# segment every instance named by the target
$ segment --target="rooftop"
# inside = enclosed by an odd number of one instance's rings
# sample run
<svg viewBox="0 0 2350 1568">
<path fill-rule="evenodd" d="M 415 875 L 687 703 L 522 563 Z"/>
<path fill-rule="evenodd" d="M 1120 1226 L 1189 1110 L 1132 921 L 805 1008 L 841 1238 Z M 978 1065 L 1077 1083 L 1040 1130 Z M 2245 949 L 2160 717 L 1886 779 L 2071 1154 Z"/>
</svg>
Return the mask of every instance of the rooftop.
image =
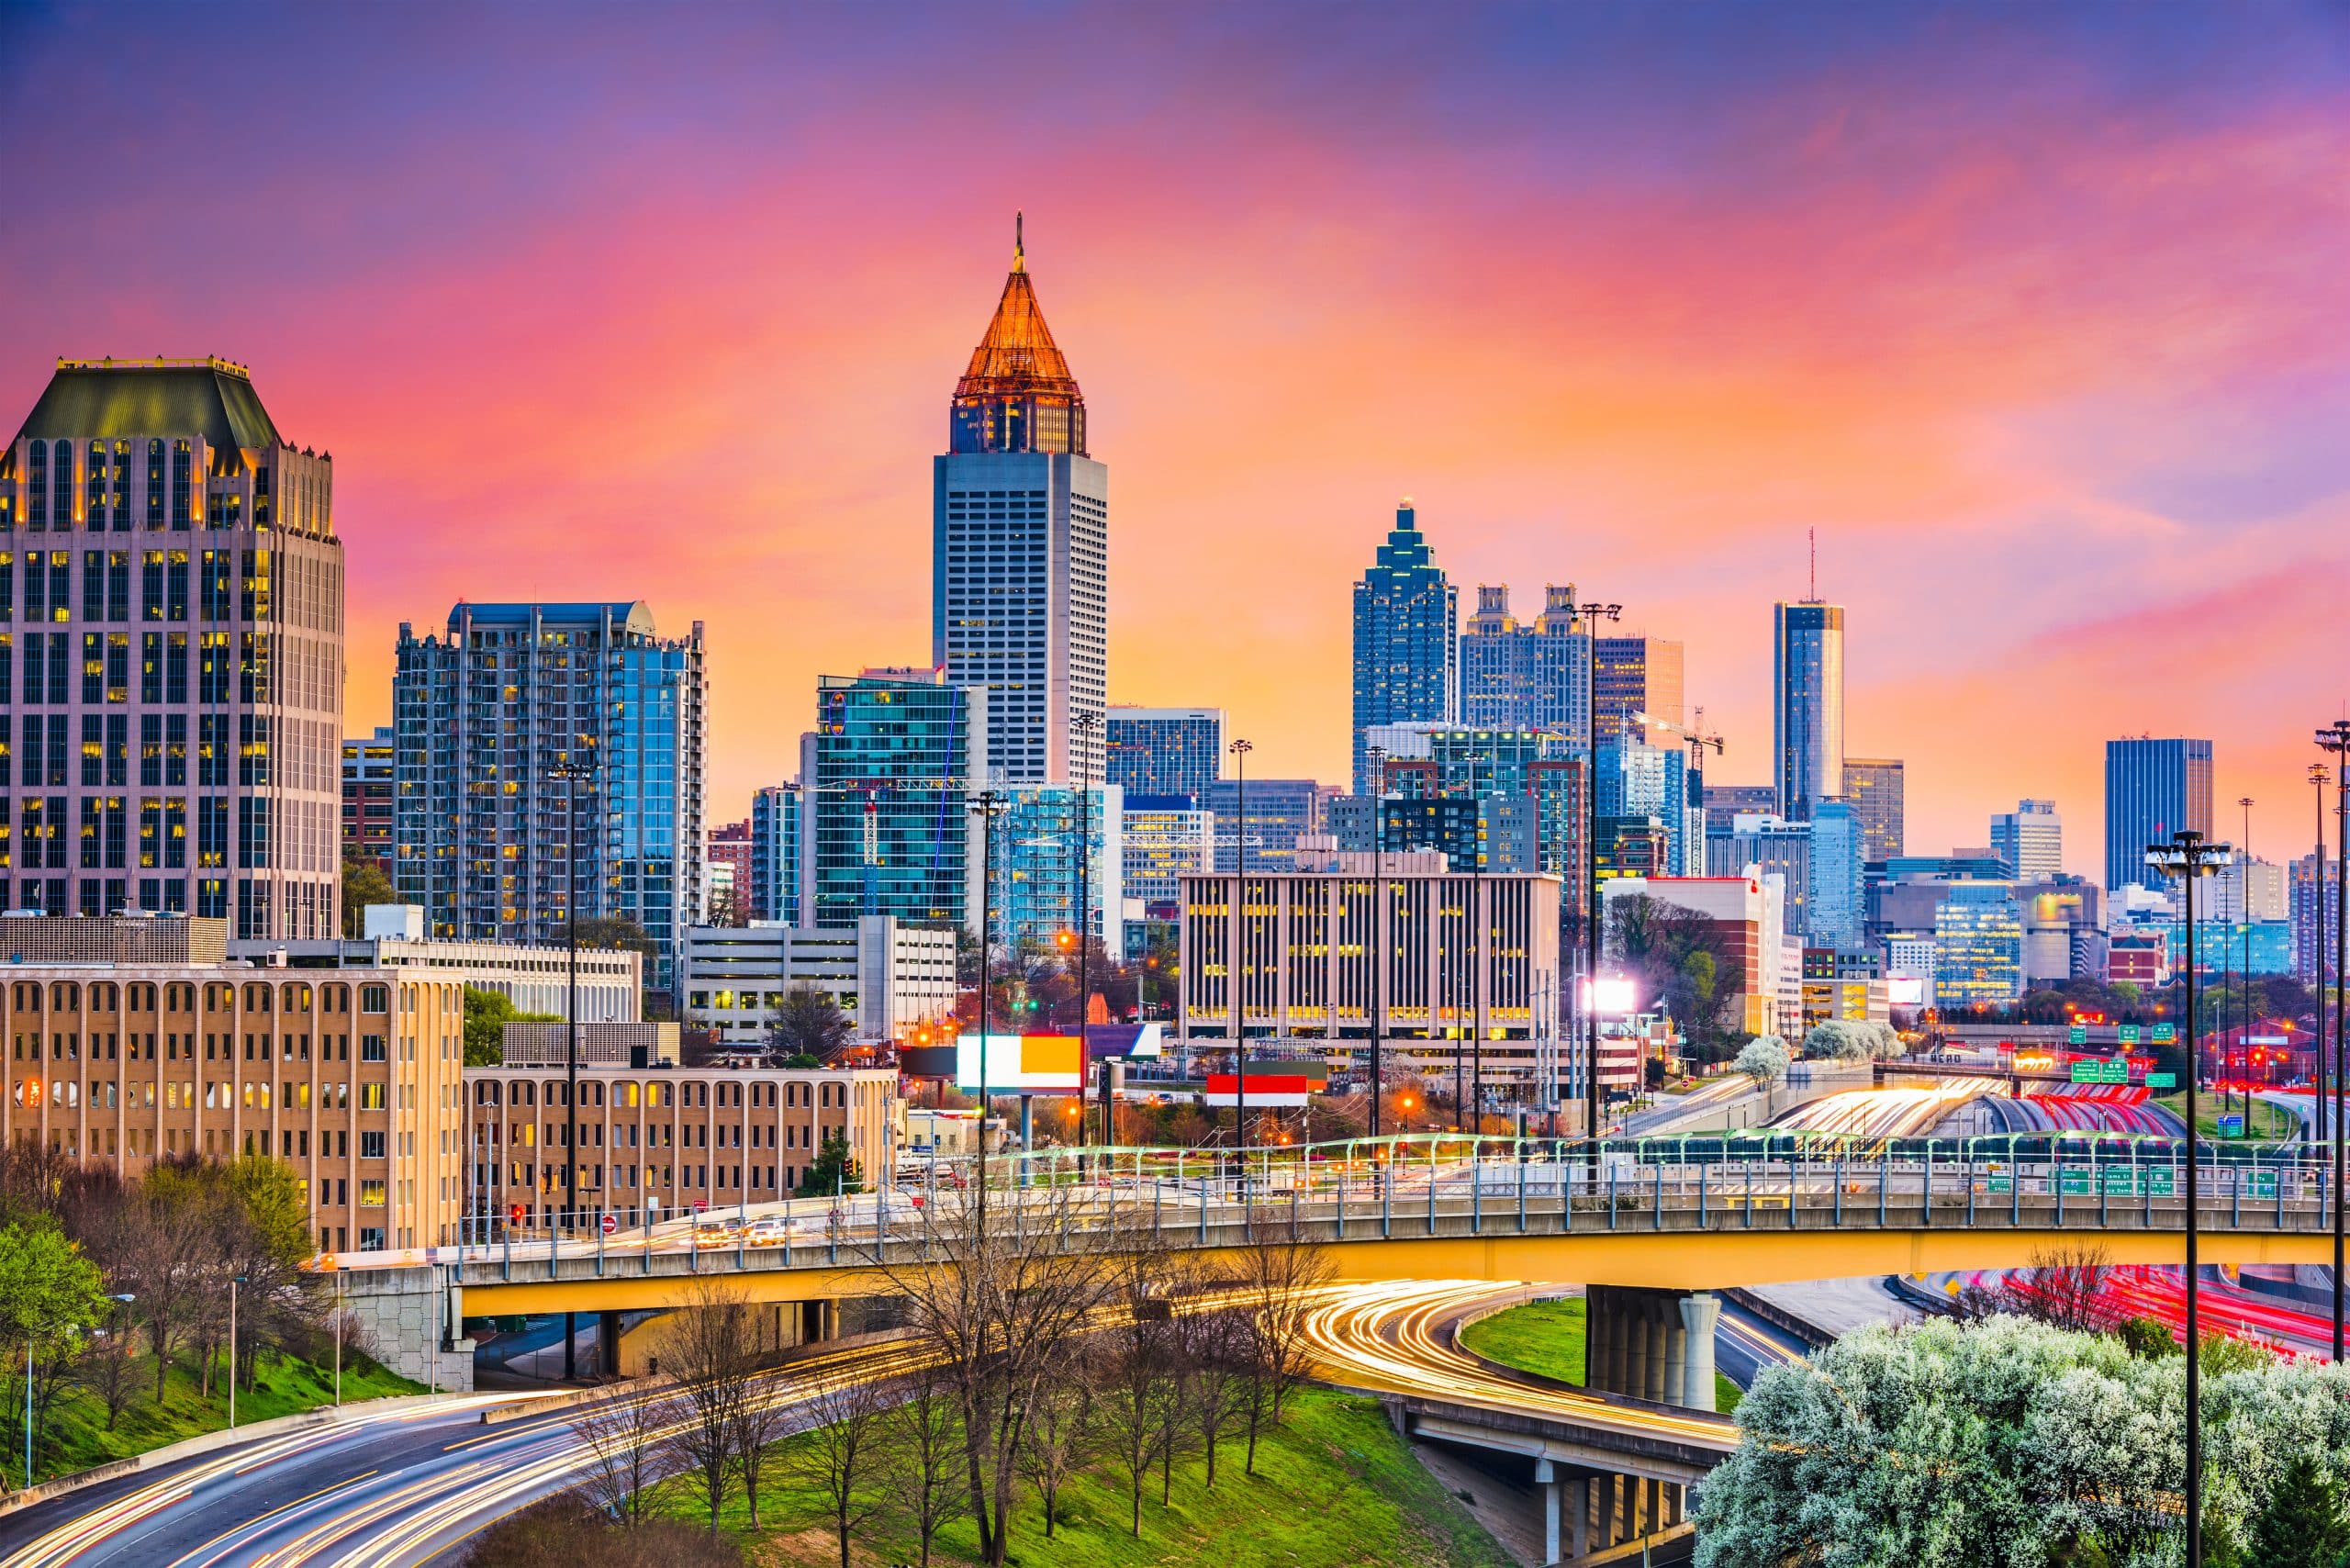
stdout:
<svg viewBox="0 0 2350 1568">
<path fill-rule="evenodd" d="M 956 390 L 956 398 L 1053 394 L 1081 401 L 1081 394 L 1044 319 L 1024 261 L 1024 244 L 1016 219 L 1014 257 L 996 310 Z"/>
<path fill-rule="evenodd" d="M 259 450 L 285 444 L 252 386 L 246 368 L 218 358 L 158 359 L 147 360 L 59 360 L 51 380 L 18 433 L 17 439 L 93 439 L 134 436 L 199 436 L 212 448 Z"/>
</svg>

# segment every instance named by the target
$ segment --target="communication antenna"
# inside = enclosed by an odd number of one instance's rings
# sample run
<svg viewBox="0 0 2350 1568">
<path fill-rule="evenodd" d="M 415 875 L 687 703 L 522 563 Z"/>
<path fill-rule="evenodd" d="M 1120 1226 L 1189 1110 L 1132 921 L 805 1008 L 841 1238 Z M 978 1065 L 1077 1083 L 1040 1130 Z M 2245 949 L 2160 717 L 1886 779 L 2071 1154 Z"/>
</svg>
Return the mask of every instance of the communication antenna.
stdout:
<svg viewBox="0 0 2350 1568">
<path fill-rule="evenodd" d="M 1813 602 L 1818 602 L 1817 585 L 1817 555 L 1816 527 L 1807 528 L 1809 563 L 1808 577 L 1809 580 L 1808 598 Z"/>
</svg>

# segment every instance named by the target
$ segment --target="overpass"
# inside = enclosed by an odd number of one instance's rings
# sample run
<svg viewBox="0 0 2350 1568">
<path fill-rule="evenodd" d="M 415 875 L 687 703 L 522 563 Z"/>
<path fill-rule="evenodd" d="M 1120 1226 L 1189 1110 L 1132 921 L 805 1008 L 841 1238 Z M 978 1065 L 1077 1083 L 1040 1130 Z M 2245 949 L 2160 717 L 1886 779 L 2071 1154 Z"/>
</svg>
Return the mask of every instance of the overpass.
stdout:
<svg viewBox="0 0 2350 1568">
<path fill-rule="evenodd" d="M 2186 1145 L 2153 1137 L 1981 1137 L 1922 1148 L 1881 1146 L 1868 1158 L 1832 1139 L 1655 1139 L 1598 1148 L 1505 1138 L 1427 1137 L 1220 1155 L 1139 1150 L 1094 1152 L 1080 1170 L 1075 1150 L 989 1161 L 990 1226 L 1006 1245 L 1042 1256 L 1166 1247 L 1205 1262 L 1237 1262 L 1268 1233 L 1317 1245 L 1339 1281 L 1441 1279 L 1595 1284 L 1680 1294 L 1819 1278 L 2018 1268 L 2053 1249 L 2094 1245 L 2116 1264 L 2182 1261 Z M 670 1309 L 718 1280 L 751 1302 L 804 1304 L 887 1294 L 910 1272 L 939 1265 L 968 1241 L 976 1169 L 961 1186 L 932 1171 L 925 1194 L 896 1192 L 841 1200 L 777 1226 L 742 1222 L 633 1238 L 439 1249 L 420 1267 L 346 1269 L 350 1306 L 394 1355 L 431 1332 L 451 1351 L 465 1317 Z M 2320 1156 L 2300 1145 L 2199 1147 L 2200 1254 L 2205 1262 L 2294 1264 L 2330 1261 L 2333 1215 Z"/>
</svg>

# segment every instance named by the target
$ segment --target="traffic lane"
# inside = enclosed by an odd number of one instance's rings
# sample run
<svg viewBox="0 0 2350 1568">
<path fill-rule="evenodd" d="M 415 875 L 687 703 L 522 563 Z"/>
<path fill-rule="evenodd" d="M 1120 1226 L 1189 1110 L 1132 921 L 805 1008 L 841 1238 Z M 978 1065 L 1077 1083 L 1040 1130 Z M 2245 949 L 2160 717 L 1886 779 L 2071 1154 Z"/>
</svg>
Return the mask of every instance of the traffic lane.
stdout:
<svg viewBox="0 0 2350 1568">
<path fill-rule="evenodd" d="M 1716 1337 L 1717 1368 L 1742 1390 L 1751 1388 L 1755 1378 L 1765 1367 L 1802 1361 L 1809 1349 L 1800 1341 L 1727 1299 L 1722 1302 Z"/>
</svg>

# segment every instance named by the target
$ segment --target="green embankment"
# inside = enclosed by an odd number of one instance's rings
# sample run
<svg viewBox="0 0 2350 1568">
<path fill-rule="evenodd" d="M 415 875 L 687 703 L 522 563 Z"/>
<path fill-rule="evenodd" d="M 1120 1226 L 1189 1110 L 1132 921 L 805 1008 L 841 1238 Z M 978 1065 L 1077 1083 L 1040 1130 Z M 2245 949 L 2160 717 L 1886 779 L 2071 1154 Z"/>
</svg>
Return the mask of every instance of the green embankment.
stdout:
<svg viewBox="0 0 2350 1568">
<path fill-rule="evenodd" d="M 2244 1114 L 2246 1140 L 2285 1140 L 2297 1137 L 2298 1120 L 2290 1112 L 2255 1099 L 2247 1114 L 2242 1098 L 2231 1095 L 2227 1103 L 2231 1114 Z M 2217 1137 L 2221 1098 L 2210 1091 L 2198 1093 L 2198 1129 L 2207 1137 Z M 2184 1119 L 2185 1099 L 2183 1092 L 2162 1096 L 2152 1101 Z"/>
<path fill-rule="evenodd" d="M 71 1389 L 61 1394 L 41 1425 L 35 1469 L 39 1480 L 71 1473 L 224 1428 L 228 1425 L 227 1394 L 216 1371 L 211 1397 L 200 1398 L 196 1375 L 175 1363 L 168 1373 L 164 1403 L 156 1405 L 152 1360 L 140 1360 L 133 1378 L 134 1394 L 109 1430 L 103 1404 L 94 1393 Z M 334 1388 L 332 1366 L 315 1367 L 306 1362 L 264 1358 L 256 1386 L 237 1391 L 237 1418 L 241 1427 L 333 1404 Z M 345 1363 L 341 1384 L 343 1403 L 426 1391 L 424 1387 L 355 1357 Z M 21 1414 L 6 1423 L 11 1446 L 6 1455 L 10 1483 L 21 1478 Z M 15 1383 L 21 1400 L 21 1376 Z"/>
<path fill-rule="evenodd" d="M 1146 1480 L 1140 1538 L 1129 1533 L 1130 1505 L 1123 1475 L 1103 1464 L 1063 1486 L 1056 1536 L 1046 1539 L 1040 1500 L 1024 1488 L 1012 1529 L 1011 1560 L 1061 1568 L 1508 1568 L 1510 1558 L 1409 1451 L 1373 1400 L 1306 1388 L 1294 1394 L 1283 1427 L 1260 1439 L 1257 1475 L 1244 1474 L 1245 1437 L 1221 1446 L 1215 1486 L 1206 1491 L 1199 1456 L 1178 1458 L 1171 1506 L 1161 1509 L 1157 1471 Z M 816 1495 L 777 1481 L 762 1487 L 763 1540 L 752 1555 L 765 1568 L 818 1568 L 839 1561 L 822 1504 Z M 853 1537 L 853 1558 L 859 1565 L 912 1562 L 919 1555 L 912 1531 L 886 1514 Z M 933 1544 L 934 1568 L 962 1568 L 978 1561 L 975 1532 L 968 1516 L 957 1514 Z M 663 1484 L 653 1506 L 663 1513 L 699 1523 L 707 1518 L 699 1494 L 688 1480 Z M 748 1510 L 737 1496 L 722 1512 L 721 1527 L 748 1538 Z"/>
<path fill-rule="evenodd" d="M 1586 1383 L 1586 1301 L 1580 1296 L 1538 1300 L 1486 1316 L 1462 1330 L 1463 1346 L 1480 1356 L 1533 1373 L 1581 1386 Z M 1729 1378 L 1716 1373 L 1717 1409 L 1726 1415 L 1734 1411 L 1743 1394 Z"/>
</svg>

